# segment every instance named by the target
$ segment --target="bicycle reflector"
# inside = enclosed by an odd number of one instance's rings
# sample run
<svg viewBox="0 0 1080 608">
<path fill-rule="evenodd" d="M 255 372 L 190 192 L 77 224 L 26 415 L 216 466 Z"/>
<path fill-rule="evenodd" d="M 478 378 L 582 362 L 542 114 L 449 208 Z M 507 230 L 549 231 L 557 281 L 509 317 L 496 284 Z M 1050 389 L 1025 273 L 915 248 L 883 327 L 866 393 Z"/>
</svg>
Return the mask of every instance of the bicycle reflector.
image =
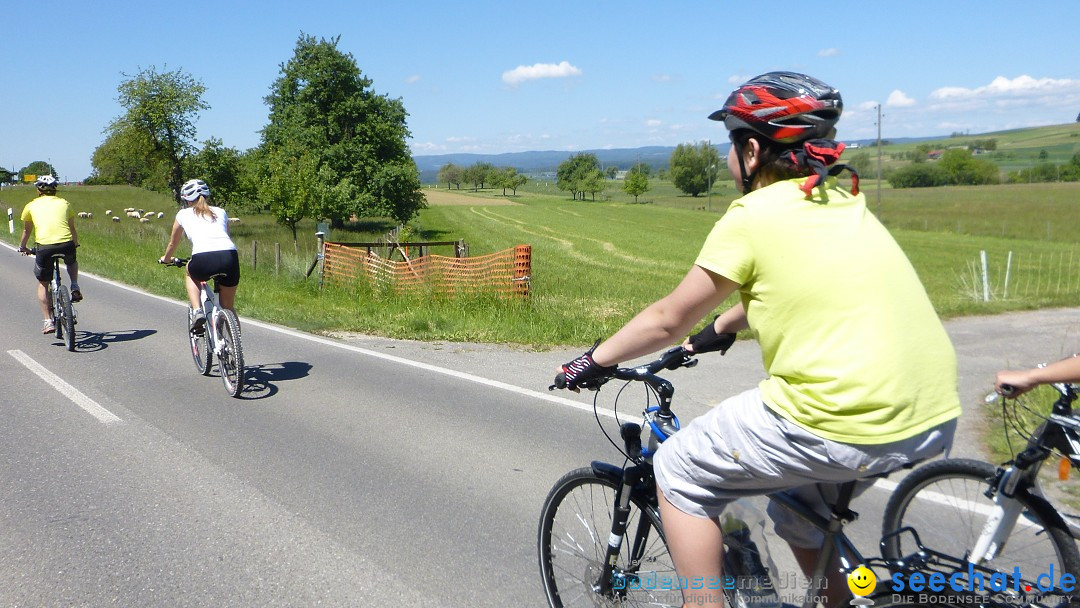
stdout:
<svg viewBox="0 0 1080 608">
<path fill-rule="evenodd" d="M 1072 467 L 1071 462 L 1068 457 L 1062 456 L 1059 461 L 1058 470 L 1058 477 L 1060 481 L 1064 481 L 1068 480 L 1069 474 Z"/>
</svg>

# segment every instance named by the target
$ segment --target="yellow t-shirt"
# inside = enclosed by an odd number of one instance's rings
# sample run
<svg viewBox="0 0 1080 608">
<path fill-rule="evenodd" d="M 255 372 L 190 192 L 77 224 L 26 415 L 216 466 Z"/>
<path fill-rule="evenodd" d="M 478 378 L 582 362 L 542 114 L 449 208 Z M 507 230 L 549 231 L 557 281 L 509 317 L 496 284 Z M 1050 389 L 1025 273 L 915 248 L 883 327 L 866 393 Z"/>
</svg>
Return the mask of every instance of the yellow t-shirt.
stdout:
<svg viewBox="0 0 1080 608">
<path fill-rule="evenodd" d="M 855 444 L 881 444 L 905 439 L 959 416 L 961 410 L 957 393 L 957 369 L 954 349 L 911 264 L 889 233 L 866 208 L 865 198 L 838 188 L 835 179 L 828 179 L 825 192 L 815 188 L 812 200 L 798 189 L 802 178 L 775 183 L 734 201 L 707 238 L 695 264 L 740 284 L 740 294 L 751 328 L 757 333 L 768 378 L 759 385 L 766 404 L 780 415 L 824 438 Z"/>
<path fill-rule="evenodd" d="M 25 206 L 20 216 L 21 220 L 25 222 L 29 220 L 33 223 L 35 242 L 42 245 L 49 245 L 63 243 L 74 240 L 69 225 L 69 220 L 73 219 L 75 214 L 66 200 L 57 196 L 43 195 L 32 200 Z"/>
</svg>

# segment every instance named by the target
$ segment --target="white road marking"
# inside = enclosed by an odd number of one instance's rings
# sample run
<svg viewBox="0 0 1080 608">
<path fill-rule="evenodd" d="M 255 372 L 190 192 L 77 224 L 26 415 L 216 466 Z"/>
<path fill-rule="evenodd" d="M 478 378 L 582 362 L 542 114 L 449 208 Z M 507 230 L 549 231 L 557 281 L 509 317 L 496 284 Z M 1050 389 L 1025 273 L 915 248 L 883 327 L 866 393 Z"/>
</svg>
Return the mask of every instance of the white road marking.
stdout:
<svg viewBox="0 0 1080 608">
<path fill-rule="evenodd" d="M 111 424 L 121 422 L 120 418 L 91 399 L 74 387 L 21 351 L 17 350 L 8 350 L 8 354 L 24 365 L 28 369 L 41 378 L 70 400 L 104 424 Z"/>
</svg>

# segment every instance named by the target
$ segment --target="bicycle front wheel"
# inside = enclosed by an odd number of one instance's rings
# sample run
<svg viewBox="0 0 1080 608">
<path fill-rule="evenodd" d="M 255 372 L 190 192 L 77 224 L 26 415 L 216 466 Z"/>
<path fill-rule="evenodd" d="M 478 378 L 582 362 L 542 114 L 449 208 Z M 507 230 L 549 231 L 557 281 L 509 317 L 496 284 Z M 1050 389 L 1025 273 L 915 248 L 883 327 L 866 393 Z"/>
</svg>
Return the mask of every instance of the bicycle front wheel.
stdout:
<svg viewBox="0 0 1080 608">
<path fill-rule="evenodd" d="M 75 350 L 74 316 L 68 287 L 61 285 L 57 291 L 57 315 L 55 321 L 56 333 L 56 337 L 64 339 L 67 350 L 71 351 Z"/>
<path fill-rule="evenodd" d="M 218 317 L 217 332 L 221 345 L 218 357 L 220 372 L 226 391 L 233 397 L 238 397 L 243 390 L 244 378 L 244 362 L 239 321 L 234 312 L 224 308 Z"/>
<path fill-rule="evenodd" d="M 883 535 L 908 526 L 914 529 L 925 548 L 967 561 L 995 506 L 993 499 L 988 496 L 997 469 L 993 464 L 967 459 L 945 459 L 919 467 L 900 482 L 886 506 L 883 524 Z M 1023 510 L 1007 540 L 995 556 L 978 564 L 1007 575 L 1010 584 L 1018 567 L 1021 577 L 1020 594 L 1029 584 L 1033 590 L 1038 589 L 1036 577 L 1053 572 L 1051 585 L 1057 585 L 1063 574 L 1077 575 L 1080 571 L 1080 556 L 1064 521 L 1050 503 L 1027 488 L 1019 488 L 1015 498 Z M 899 559 L 916 551 L 914 539 L 909 533 L 888 538 L 882 547 L 887 559 Z"/>
<path fill-rule="evenodd" d="M 190 324 L 193 314 L 192 309 L 189 308 L 188 320 L 189 320 L 187 329 L 192 357 L 196 368 L 200 374 L 206 376 L 210 374 L 212 367 L 213 353 L 210 347 L 209 329 L 208 324 L 204 323 L 197 331 L 192 331 Z"/>
<path fill-rule="evenodd" d="M 681 591 L 672 588 L 675 572 L 663 535 L 657 510 L 639 497 L 632 497 L 630 518 L 622 541 L 621 552 L 607 585 L 611 590 L 602 594 L 598 590 L 613 519 L 617 481 L 597 475 L 591 468 L 582 468 L 570 472 L 561 478 L 550 491 L 542 509 L 538 533 L 538 549 L 542 578 L 549 604 L 553 608 L 612 606 L 665 606 L 682 607 Z M 642 548 L 640 559 L 635 560 L 631 555 L 635 546 Z"/>
</svg>

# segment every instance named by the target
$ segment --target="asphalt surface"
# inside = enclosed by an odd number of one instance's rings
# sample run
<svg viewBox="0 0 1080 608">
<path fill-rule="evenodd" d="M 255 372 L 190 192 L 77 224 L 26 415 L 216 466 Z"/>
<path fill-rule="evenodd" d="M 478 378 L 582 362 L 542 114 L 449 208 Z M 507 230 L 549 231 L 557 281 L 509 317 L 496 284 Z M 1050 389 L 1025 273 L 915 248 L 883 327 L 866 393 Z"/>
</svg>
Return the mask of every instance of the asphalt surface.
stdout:
<svg viewBox="0 0 1080 608">
<path fill-rule="evenodd" d="M 414 343 L 356 336 L 318 337 L 243 319 L 243 337 L 250 382 L 240 400 L 227 397 L 217 376 L 197 376 L 186 348 L 184 304 L 86 276 L 80 282 L 87 300 L 77 305 L 79 349 L 71 354 L 51 336 L 41 336 L 29 260 L 0 247 L 0 295 L 5 303 L 0 338 L 0 414 L 0 606 L 537 606 L 543 603 L 535 555 L 536 522 L 546 492 L 563 473 L 595 459 L 619 460 L 596 426 L 590 394 L 551 393 L 546 389 L 557 366 L 579 353 L 579 349 L 540 352 L 495 345 Z M 957 320 L 946 324 L 960 354 L 961 388 L 966 410 L 957 453 L 979 454 L 979 407 L 997 368 L 1055 359 L 1067 353 L 1080 322 L 1080 311 L 1070 309 Z M 697 368 L 672 372 L 678 413 L 684 420 L 700 414 L 723 397 L 754 384 L 763 376 L 755 345 L 742 341 L 726 356 L 706 356 Z M 865 515 L 849 532 L 872 555 L 885 491 L 873 490 L 855 506 Z M 642 405 L 630 398 L 619 410 L 632 420 Z M 599 406 L 607 411 L 614 391 L 604 391 Z M 599 421 L 614 432 L 615 420 L 603 413 Z"/>
</svg>

